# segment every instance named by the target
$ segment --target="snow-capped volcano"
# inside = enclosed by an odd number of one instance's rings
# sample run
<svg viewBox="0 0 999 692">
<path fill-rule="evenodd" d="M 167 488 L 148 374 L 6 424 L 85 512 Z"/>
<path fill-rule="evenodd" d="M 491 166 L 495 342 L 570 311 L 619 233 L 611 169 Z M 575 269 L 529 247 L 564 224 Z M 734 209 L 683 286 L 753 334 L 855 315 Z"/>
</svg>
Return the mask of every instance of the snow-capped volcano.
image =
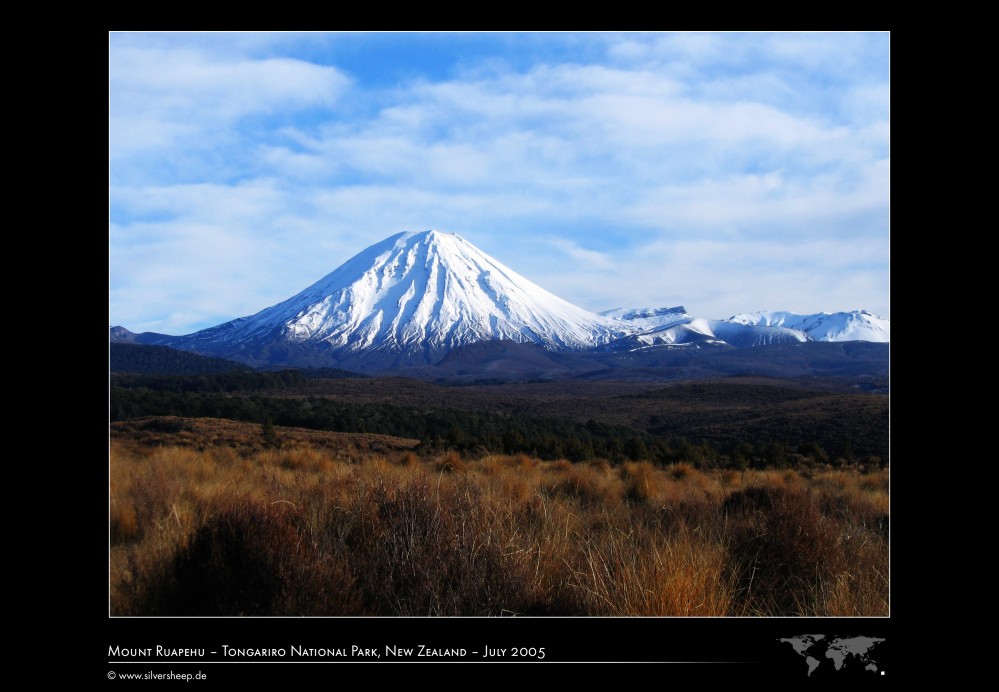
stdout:
<svg viewBox="0 0 999 692">
<path fill-rule="evenodd" d="M 368 248 L 298 294 L 259 313 L 177 339 L 170 345 L 254 360 L 262 340 L 268 343 L 271 355 L 277 342 L 292 348 L 317 348 L 341 357 L 360 352 L 423 355 L 426 363 L 433 356 L 476 341 L 501 339 L 539 344 L 548 348 L 578 350 L 601 345 L 625 333 L 620 322 L 579 308 L 549 293 L 456 235 L 433 231 L 400 233 Z"/>
<path fill-rule="evenodd" d="M 484 341 L 509 341 L 540 346 L 549 351 L 574 351 L 585 357 L 639 351 L 726 349 L 820 341 L 889 341 L 888 321 L 865 312 L 801 315 L 784 312 L 765 312 L 737 315 L 724 321 L 691 316 L 684 307 L 617 309 L 595 314 L 554 296 L 455 234 L 432 231 L 399 233 L 368 248 L 298 294 L 260 312 L 184 336 L 133 334 L 122 328 L 111 328 L 111 341 L 164 345 L 260 366 L 318 365 L 377 371 L 402 366 L 435 365 L 455 349 Z M 463 361 L 475 356 L 467 351 Z"/>
<path fill-rule="evenodd" d="M 783 327 L 800 331 L 813 340 L 830 342 L 855 341 L 890 342 L 890 321 L 863 310 L 849 312 L 823 313 L 804 315 L 781 311 L 765 311 L 739 314 L 728 318 L 727 322 L 745 325 L 779 327 Z"/>
</svg>

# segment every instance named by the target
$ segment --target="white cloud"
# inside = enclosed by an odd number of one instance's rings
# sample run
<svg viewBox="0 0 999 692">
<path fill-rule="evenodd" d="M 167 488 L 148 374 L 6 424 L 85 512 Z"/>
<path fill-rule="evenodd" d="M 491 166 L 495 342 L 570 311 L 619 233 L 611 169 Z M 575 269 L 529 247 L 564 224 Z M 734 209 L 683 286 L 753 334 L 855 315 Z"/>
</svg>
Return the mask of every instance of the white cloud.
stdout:
<svg viewBox="0 0 999 692">
<path fill-rule="evenodd" d="M 109 67 L 112 109 L 185 116 L 197 114 L 216 119 L 232 119 L 252 113 L 333 103 L 350 81 L 334 68 L 286 58 L 230 60 L 187 49 L 154 49 L 122 48 L 111 52 Z"/>
<path fill-rule="evenodd" d="M 160 152 L 172 155 L 171 149 L 217 149 L 216 137 L 232 142 L 233 132 L 218 132 L 247 116 L 292 112 L 297 109 L 332 106 L 348 87 L 351 81 L 335 68 L 287 58 L 256 59 L 225 57 L 189 48 L 118 46 L 112 41 L 109 57 L 109 151 L 112 164 L 126 163 L 130 157 Z"/>
<path fill-rule="evenodd" d="M 839 175 L 828 175 L 809 178 L 789 178 L 779 172 L 749 174 L 669 185 L 656 189 L 647 189 L 642 197 L 625 214 L 634 222 L 687 234 L 741 235 L 788 234 L 822 235 L 836 233 L 844 238 L 873 231 L 887 236 L 887 209 L 888 185 L 886 161 L 875 161 L 853 172 L 854 180 Z M 858 219 L 865 220 L 861 225 L 847 223 Z"/>
<path fill-rule="evenodd" d="M 109 109 L 112 303 L 125 326 L 185 330 L 257 311 L 298 291 L 368 245 L 399 231 L 431 228 L 458 232 L 547 289 L 592 309 L 679 301 L 712 317 L 761 308 L 802 309 L 780 299 L 841 310 L 852 296 L 873 311 L 887 305 L 888 98 L 886 41 L 878 35 L 660 34 L 584 35 L 558 39 L 580 49 L 518 71 L 504 60 L 457 61 L 448 78 L 433 80 L 425 75 L 387 87 L 372 86 L 363 76 L 315 60 L 324 38 L 309 35 L 307 52 L 295 53 L 299 36 L 112 36 L 109 53 Z M 845 47 L 856 52 L 839 66 L 835 55 Z M 606 62 L 591 58 L 606 49 Z"/>
<path fill-rule="evenodd" d="M 607 254 L 584 248 L 580 246 L 574 241 L 563 238 L 547 238 L 547 243 L 570 257 L 576 264 L 572 269 L 577 270 L 585 270 L 593 268 L 607 269 L 613 264 Z"/>
</svg>

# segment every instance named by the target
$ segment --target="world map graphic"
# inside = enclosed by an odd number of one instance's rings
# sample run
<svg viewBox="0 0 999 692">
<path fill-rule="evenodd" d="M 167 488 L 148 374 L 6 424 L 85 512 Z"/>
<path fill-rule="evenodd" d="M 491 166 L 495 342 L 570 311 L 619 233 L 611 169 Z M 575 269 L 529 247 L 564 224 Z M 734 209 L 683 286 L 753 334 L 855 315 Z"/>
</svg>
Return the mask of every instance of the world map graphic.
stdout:
<svg viewBox="0 0 999 692">
<path fill-rule="evenodd" d="M 883 671 L 879 662 L 871 654 L 871 650 L 886 639 L 881 638 L 861 636 L 848 637 L 830 636 L 822 634 L 803 634 L 788 638 L 781 638 L 777 640 L 790 644 L 798 655 L 803 657 L 808 667 L 808 677 L 824 664 L 829 665 L 830 660 L 834 671 L 841 671 L 846 667 L 862 666 L 864 670 L 876 674 Z"/>
</svg>

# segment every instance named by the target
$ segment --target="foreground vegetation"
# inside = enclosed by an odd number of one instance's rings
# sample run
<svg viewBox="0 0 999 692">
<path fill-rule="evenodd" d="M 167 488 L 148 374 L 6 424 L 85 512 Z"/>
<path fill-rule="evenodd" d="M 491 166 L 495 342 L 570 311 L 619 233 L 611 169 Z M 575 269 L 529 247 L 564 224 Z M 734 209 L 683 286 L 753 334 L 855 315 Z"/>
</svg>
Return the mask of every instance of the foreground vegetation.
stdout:
<svg viewBox="0 0 999 692">
<path fill-rule="evenodd" d="M 162 418 L 113 429 L 110 454 L 110 612 L 116 615 L 888 615 L 888 470 L 822 467 L 776 470 L 701 469 L 684 461 L 662 465 L 644 461 L 543 461 L 529 455 L 416 453 L 416 440 L 295 430 L 266 424 Z"/>
</svg>

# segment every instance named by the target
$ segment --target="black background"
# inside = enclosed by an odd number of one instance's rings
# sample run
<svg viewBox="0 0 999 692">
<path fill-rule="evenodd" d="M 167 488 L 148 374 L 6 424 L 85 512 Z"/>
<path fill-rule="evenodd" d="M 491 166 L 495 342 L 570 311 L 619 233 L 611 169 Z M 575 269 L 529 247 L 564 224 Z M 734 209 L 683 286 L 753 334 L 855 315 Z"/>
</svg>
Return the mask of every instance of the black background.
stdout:
<svg viewBox="0 0 999 692">
<path fill-rule="evenodd" d="M 546 654 L 540 665 L 567 663 L 667 663 L 672 673 L 708 680 L 755 681 L 827 679 L 890 680 L 891 618 L 515 618 L 107 618 L 107 635 L 99 653 L 108 672 L 144 672 L 205 673 L 207 680 L 187 683 L 192 685 L 229 682 L 282 683 L 313 680 L 314 676 L 332 674 L 334 666 L 407 663 L 405 658 L 386 659 L 385 646 L 452 648 L 466 648 L 467 658 L 410 658 L 410 663 L 487 663 L 508 665 L 538 665 L 537 661 L 511 657 L 483 659 L 483 648 L 543 647 Z M 870 649 L 870 658 L 880 666 L 877 673 L 865 671 L 860 662 L 850 656 L 842 670 L 836 672 L 826 658 L 809 679 L 804 658 L 779 639 L 802 634 L 824 634 L 827 640 L 837 636 L 871 636 L 886 639 Z M 135 663 L 110 662 L 108 647 L 153 648 L 157 646 L 206 649 L 205 658 L 196 660 L 147 658 Z M 375 648 L 383 658 L 325 658 L 312 662 L 291 656 L 290 646 L 320 648 Z M 287 654 L 280 659 L 222 657 L 222 643 L 234 648 L 284 648 Z M 116 679 L 115 684 L 129 684 L 127 680 Z"/>
</svg>

